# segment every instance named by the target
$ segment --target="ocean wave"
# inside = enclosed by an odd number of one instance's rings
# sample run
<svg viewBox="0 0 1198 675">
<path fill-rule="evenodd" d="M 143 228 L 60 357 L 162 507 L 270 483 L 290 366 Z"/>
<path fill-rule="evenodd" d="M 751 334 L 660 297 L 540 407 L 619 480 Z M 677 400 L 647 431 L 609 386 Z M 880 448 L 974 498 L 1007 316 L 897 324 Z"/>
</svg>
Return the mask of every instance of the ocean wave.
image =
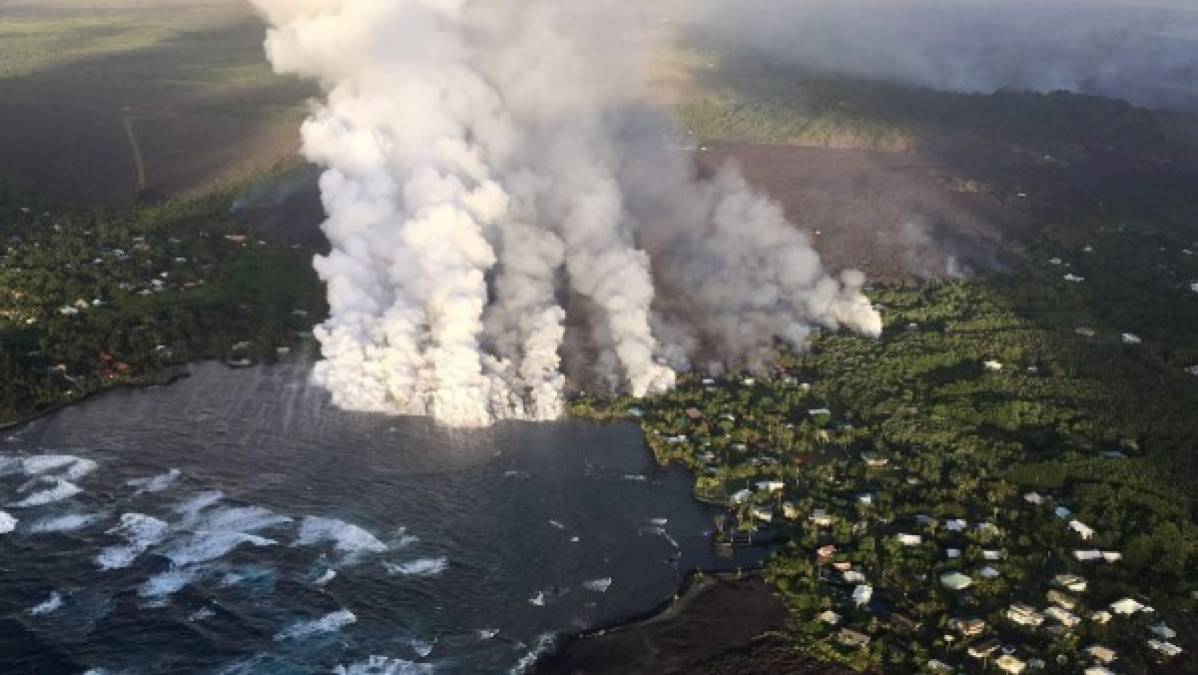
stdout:
<svg viewBox="0 0 1198 675">
<path fill-rule="evenodd" d="M 162 541 L 168 530 L 167 523 L 147 515 L 138 513 L 126 513 L 121 516 L 121 522 L 107 533 L 122 536 L 128 543 L 123 545 L 108 547 L 95 557 L 96 564 L 105 570 L 117 569 L 127 567 L 139 556 L 152 546 Z"/>
<path fill-rule="evenodd" d="M 196 521 L 199 517 L 200 512 L 224 498 L 224 493 L 218 490 L 212 490 L 200 493 L 177 504 L 171 509 L 175 512 L 181 514 L 184 523 L 188 524 Z"/>
<path fill-rule="evenodd" d="M 216 559 L 224 556 L 242 544 L 248 544 L 259 547 L 278 544 L 275 540 L 241 532 L 217 531 L 197 531 L 181 542 L 168 549 L 164 555 L 175 565 L 184 566 Z"/>
<path fill-rule="evenodd" d="M 82 458 L 72 455 L 58 454 L 40 455 L 20 459 L 20 471 L 28 475 L 38 475 L 55 471 L 61 469 L 78 462 Z"/>
<path fill-rule="evenodd" d="M 72 482 L 65 480 L 57 480 L 54 487 L 34 493 L 22 500 L 8 504 L 13 508 L 26 508 L 40 506 L 64 500 L 79 494 L 82 490 Z"/>
<path fill-rule="evenodd" d="M 29 531 L 34 534 L 51 533 L 71 532 L 80 530 L 90 526 L 102 519 L 105 515 L 101 513 L 93 513 L 91 514 L 71 514 L 41 519 L 30 526 Z"/>
<path fill-rule="evenodd" d="M 61 608 L 63 601 L 61 594 L 56 591 L 50 594 L 47 599 L 28 610 L 31 615 L 42 615 L 51 613 Z"/>
<path fill-rule="evenodd" d="M 133 496 L 149 493 L 156 493 L 164 491 L 170 488 L 176 481 L 180 477 L 181 473 L 178 469 L 173 468 L 164 473 L 148 477 L 128 480 L 124 485 L 137 488 Z"/>
<path fill-rule="evenodd" d="M 447 567 L 449 559 L 445 556 L 417 559 L 400 563 L 388 562 L 383 562 L 384 567 L 388 573 L 409 576 L 433 576 L 441 574 Z"/>
<path fill-rule="evenodd" d="M 316 620 L 296 622 L 273 637 L 275 641 L 281 641 L 293 639 L 321 633 L 334 632 L 339 630 L 345 626 L 356 622 L 357 618 L 351 611 L 343 609 L 326 615 Z"/>
<path fill-rule="evenodd" d="M 424 664 L 397 658 L 372 655 L 365 661 L 358 662 L 348 665 L 340 665 L 333 669 L 333 675 L 425 675 L 435 672 L 433 664 Z"/>
<path fill-rule="evenodd" d="M 19 520 L 6 512 L 0 510 L 0 534 L 6 534 L 12 532 L 15 528 Z"/>
<path fill-rule="evenodd" d="M 519 659 L 509 672 L 512 675 L 521 675 L 528 672 L 535 665 L 539 658 L 553 648 L 556 641 L 556 636 L 551 633 L 545 633 L 538 638 L 532 649 Z"/>
<path fill-rule="evenodd" d="M 419 658 L 426 658 L 431 654 L 438 640 L 436 637 L 431 640 L 421 640 L 414 638 L 406 640 L 407 644 Z"/>
<path fill-rule="evenodd" d="M 230 532 L 247 533 L 270 528 L 293 522 L 292 518 L 277 514 L 266 508 L 255 506 L 223 507 L 201 515 L 192 523 L 192 529 L 196 531 Z"/>
<path fill-rule="evenodd" d="M 389 548 L 374 535 L 358 526 L 336 519 L 313 516 L 306 516 L 301 523 L 297 545 L 311 546 L 328 541 L 334 542 L 334 549 L 345 554 L 360 554 L 368 552 L 384 552 Z"/>
<path fill-rule="evenodd" d="M 186 569 L 182 570 L 173 570 L 157 574 L 146 580 L 138 589 L 139 597 L 161 600 L 165 599 L 183 589 L 195 579 L 197 571 L 193 569 Z"/>
</svg>

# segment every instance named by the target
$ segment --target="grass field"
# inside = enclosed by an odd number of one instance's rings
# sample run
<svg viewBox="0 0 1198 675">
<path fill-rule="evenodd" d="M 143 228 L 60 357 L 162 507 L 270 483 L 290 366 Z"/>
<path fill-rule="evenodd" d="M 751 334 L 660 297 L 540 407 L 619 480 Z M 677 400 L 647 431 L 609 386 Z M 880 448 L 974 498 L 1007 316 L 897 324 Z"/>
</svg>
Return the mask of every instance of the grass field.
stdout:
<svg viewBox="0 0 1198 675">
<path fill-rule="evenodd" d="M 137 194 L 166 194 L 199 192 L 293 160 L 298 146 L 297 127 L 305 112 L 304 101 L 315 91 L 304 83 L 273 75 L 262 54 L 263 26 L 243 0 L 184 2 L 176 0 L 0 1 L 0 148 L 0 175 L 49 195 L 80 201 L 119 201 Z"/>
</svg>

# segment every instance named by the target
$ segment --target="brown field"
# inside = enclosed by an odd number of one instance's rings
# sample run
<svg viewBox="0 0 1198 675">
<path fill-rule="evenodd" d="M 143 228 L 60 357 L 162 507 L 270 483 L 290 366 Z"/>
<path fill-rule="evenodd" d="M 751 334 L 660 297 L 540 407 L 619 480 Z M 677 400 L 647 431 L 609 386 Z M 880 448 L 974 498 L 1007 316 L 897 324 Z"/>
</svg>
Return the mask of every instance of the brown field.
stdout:
<svg viewBox="0 0 1198 675">
<path fill-rule="evenodd" d="M 0 0 L 0 149 L 0 177 L 56 197 L 93 202 L 121 200 L 140 194 L 194 193 L 292 161 L 298 148 L 298 124 L 304 113 L 304 101 L 314 92 L 308 85 L 272 74 L 262 55 L 263 27 L 244 0 L 150 0 L 26 1 Z"/>
</svg>

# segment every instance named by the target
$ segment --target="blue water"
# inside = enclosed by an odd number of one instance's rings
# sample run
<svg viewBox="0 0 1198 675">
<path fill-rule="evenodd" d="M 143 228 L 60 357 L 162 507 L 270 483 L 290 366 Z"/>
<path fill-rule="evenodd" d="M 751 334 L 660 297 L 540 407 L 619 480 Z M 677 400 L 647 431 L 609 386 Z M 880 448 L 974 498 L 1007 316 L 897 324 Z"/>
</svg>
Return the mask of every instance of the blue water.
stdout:
<svg viewBox="0 0 1198 675">
<path fill-rule="evenodd" d="M 0 673 L 321 673 L 510 672 L 528 666 L 560 635 L 645 612 L 673 594 L 688 568 L 736 565 L 712 558 L 708 543 L 714 512 L 689 498 L 691 479 L 683 470 L 657 468 L 632 425 L 597 426 L 581 423 L 507 424 L 472 432 L 442 430 L 424 420 L 348 413 L 330 408 L 325 393 L 307 384 L 306 363 L 234 371 L 213 363 L 194 367 L 192 377 L 168 387 L 112 392 L 27 425 L 0 442 L 0 508 L 20 521 L 0 539 Z"/>
</svg>

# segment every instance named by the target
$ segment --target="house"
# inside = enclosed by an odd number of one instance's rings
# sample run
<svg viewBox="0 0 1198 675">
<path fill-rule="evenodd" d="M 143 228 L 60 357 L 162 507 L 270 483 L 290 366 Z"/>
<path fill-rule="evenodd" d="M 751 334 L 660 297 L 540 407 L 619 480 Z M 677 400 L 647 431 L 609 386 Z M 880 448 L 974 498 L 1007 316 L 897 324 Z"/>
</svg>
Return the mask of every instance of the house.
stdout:
<svg viewBox="0 0 1198 675">
<path fill-rule="evenodd" d="M 873 591 L 872 585 L 864 584 L 860 584 L 853 589 L 852 598 L 857 605 L 860 606 L 867 604 L 872 599 Z"/>
<path fill-rule="evenodd" d="M 1116 675 L 1115 672 L 1103 666 L 1095 665 L 1087 668 L 1083 671 L 1083 675 Z"/>
<path fill-rule="evenodd" d="M 868 467 L 875 468 L 885 467 L 888 463 L 888 459 L 872 452 L 863 452 L 860 456 Z"/>
<path fill-rule="evenodd" d="M 1077 601 L 1073 598 L 1054 589 L 1047 592 L 1047 598 L 1049 602 L 1069 610 L 1074 610 L 1077 606 Z"/>
<path fill-rule="evenodd" d="M 947 589 L 955 591 L 959 591 L 969 587 L 973 583 L 971 578 L 959 572 L 953 571 L 941 575 L 939 579 L 942 586 Z"/>
<path fill-rule="evenodd" d="M 1111 564 L 1118 562 L 1123 558 L 1121 552 L 1115 551 L 1102 551 L 1101 554 L 1103 559 L 1106 563 Z"/>
<path fill-rule="evenodd" d="M 643 410 L 637 407 L 633 407 L 628 409 L 628 414 L 634 417 L 639 418 L 643 418 L 644 414 Z"/>
<path fill-rule="evenodd" d="M 1121 334 L 1121 339 L 1124 344 L 1135 345 L 1142 343 L 1142 339 L 1134 334 L 1125 332 Z"/>
<path fill-rule="evenodd" d="M 839 561 L 832 563 L 832 567 L 836 570 L 843 573 L 852 569 L 852 563 L 848 561 Z"/>
<path fill-rule="evenodd" d="M 961 550 L 957 548 L 945 548 L 945 557 L 948 559 L 959 559 L 962 554 Z"/>
<path fill-rule="evenodd" d="M 874 498 L 873 493 L 862 493 L 857 496 L 857 503 L 868 506 L 873 504 Z"/>
<path fill-rule="evenodd" d="M 1111 603 L 1109 606 L 1115 614 L 1124 615 L 1131 615 L 1141 611 L 1151 611 L 1151 608 L 1146 606 L 1131 598 L 1126 597 L 1122 599 Z"/>
<path fill-rule="evenodd" d="M 1030 492 L 1023 495 L 1024 500 L 1031 504 L 1039 506 L 1045 503 L 1045 498 L 1039 494 L 1035 492 Z"/>
<path fill-rule="evenodd" d="M 768 523 L 772 522 L 773 518 L 773 514 L 772 510 L 760 507 L 753 507 L 750 512 L 752 517 L 756 520 Z"/>
<path fill-rule="evenodd" d="M 1170 642 L 1157 640 L 1153 639 L 1154 640 L 1148 640 L 1147 644 L 1153 649 L 1163 654 L 1167 657 L 1175 657 L 1183 652 L 1182 648 Z"/>
<path fill-rule="evenodd" d="M 782 507 L 783 516 L 790 520 L 796 520 L 799 516 L 799 509 L 791 502 L 783 502 Z"/>
<path fill-rule="evenodd" d="M 734 504 L 743 504 L 748 502 L 752 498 L 753 492 L 747 489 L 743 489 L 733 493 L 730 497 L 730 501 Z"/>
<path fill-rule="evenodd" d="M 1150 629 L 1153 633 L 1162 639 L 1167 640 L 1175 638 L 1177 634 L 1173 629 L 1163 622 L 1161 622 L 1152 626 Z"/>
<path fill-rule="evenodd" d="M 1097 662 L 1105 665 L 1110 663 L 1117 659 L 1117 653 L 1113 650 L 1101 644 L 1093 644 L 1084 650 L 1091 658 Z"/>
<path fill-rule="evenodd" d="M 1103 557 L 1101 552 L 1097 550 L 1075 550 L 1074 555 L 1077 560 L 1083 562 L 1092 562 L 1102 560 Z"/>
<path fill-rule="evenodd" d="M 1064 506 L 1060 506 L 1054 509 L 1054 514 L 1059 518 L 1063 520 L 1068 519 L 1072 516 L 1071 510 Z"/>
<path fill-rule="evenodd" d="M 996 639 L 991 639 L 976 644 L 970 645 L 966 652 L 972 657 L 978 659 L 985 659 L 989 657 L 1000 648 L 1000 642 Z"/>
<path fill-rule="evenodd" d="M 1025 626 L 1038 627 L 1045 621 L 1044 616 L 1033 608 L 1027 605 L 1016 603 L 1010 606 L 1006 613 L 1007 618 L 1013 622 Z"/>
<path fill-rule="evenodd" d="M 1063 276 L 1063 279 L 1069 282 L 1074 283 L 1080 283 L 1085 281 L 1085 277 L 1075 275 L 1071 273 L 1068 273 Z"/>
<path fill-rule="evenodd" d="M 1063 626 L 1071 628 L 1080 623 L 1080 618 L 1065 609 L 1055 605 L 1047 608 L 1044 613 L 1047 617 L 1052 619 Z"/>
<path fill-rule="evenodd" d="M 987 561 L 997 561 L 1001 560 L 1004 556 L 1002 551 L 998 550 L 983 550 L 983 559 Z"/>
<path fill-rule="evenodd" d="M 833 520 L 832 516 L 827 513 L 825 509 L 814 509 L 809 519 L 815 526 L 826 527 L 831 525 Z"/>
<path fill-rule="evenodd" d="M 846 583 L 853 584 L 863 584 L 866 580 L 865 575 L 859 571 L 851 570 L 842 571 L 842 578 Z"/>
<path fill-rule="evenodd" d="M 990 580 L 996 578 L 1000 576 L 1000 572 L 994 568 L 990 566 L 986 566 L 979 570 L 979 575 L 985 579 Z"/>
<path fill-rule="evenodd" d="M 809 409 L 808 412 L 809 416 L 815 417 L 824 416 L 831 416 L 831 412 L 828 408 L 824 407 L 825 408 L 819 408 Z"/>
<path fill-rule="evenodd" d="M 836 554 L 838 549 L 835 545 L 829 544 L 821 547 L 816 550 L 816 555 L 819 560 L 823 561 L 829 559 Z"/>
<path fill-rule="evenodd" d="M 996 360 L 988 360 L 983 363 L 985 369 L 990 372 L 997 372 L 1001 371 L 1004 367 L 1002 363 Z"/>
<path fill-rule="evenodd" d="M 1085 592 L 1087 588 L 1087 582 L 1084 578 L 1072 574 L 1065 573 L 1054 576 L 1054 582 L 1058 585 L 1068 590 L 1075 592 Z"/>
<path fill-rule="evenodd" d="M 745 386 L 754 386 L 756 382 L 755 378 L 749 377 L 745 377 L 742 381 Z"/>
<path fill-rule="evenodd" d="M 1004 654 L 995 661 L 995 665 L 1001 670 L 1012 675 L 1019 675 L 1027 668 L 1026 663 L 1012 654 Z"/>
<path fill-rule="evenodd" d="M 836 625 L 840 622 L 842 617 L 832 610 L 827 610 L 819 614 L 817 618 L 822 622 L 831 625 Z"/>
<path fill-rule="evenodd" d="M 847 646 L 862 647 L 868 646 L 871 641 L 870 636 L 848 628 L 842 628 L 837 635 L 838 641 Z"/>
<path fill-rule="evenodd" d="M 716 383 L 715 379 L 710 377 L 702 379 L 702 385 L 706 387 L 714 387 Z"/>
<path fill-rule="evenodd" d="M 1076 532 L 1083 540 L 1089 540 L 1093 538 L 1094 534 L 1094 530 L 1080 521 L 1075 519 L 1069 522 L 1069 528 Z"/>
<path fill-rule="evenodd" d="M 936 659 L 930 659 L 926 664 L 927 671 L 934 672 L 949 673 L 953 672 L 953 668 L 946 663 L 943 662 Z"/>
<path fill-rule="evenodd" d="M 1105 610 L 1100 610 L 1093 613 L 1090 618 L 1092 622 L 1102 625 L 1108 623 L 1112 617 L 1111 613 Z"/>
<path fill-rule="evenodd" d="M 944 522 L 945 529 L 951 532 L 961 532 L 965 530 L 967 526 L 967 522 L 962 519 L 951 519 Z"/>
<path fill-rule="evenodd" d="M 953 618 L 948 621 L 948 628 L 956 630 L 966 637 L 970 637 L 982 634 L 986 625 L 984 620 L 977 618 L 963 619 Z"/>
<path fill-rule="evenodd" d="M 917 546 L 923 543 L 922 536 L 915 534 L 905 534 L 901 533 L 895 536 L 901 545 L 908 546 Z"/>
<path fill-rule="evenodd" d="M 756 488 L 758 492 L 775 493 L 780 492 L 785 488 L 785 483 L 781 481 L 776 481 L 770 480 L 768 481 L 760 481 L 756 483 Z"/>
</svg>

